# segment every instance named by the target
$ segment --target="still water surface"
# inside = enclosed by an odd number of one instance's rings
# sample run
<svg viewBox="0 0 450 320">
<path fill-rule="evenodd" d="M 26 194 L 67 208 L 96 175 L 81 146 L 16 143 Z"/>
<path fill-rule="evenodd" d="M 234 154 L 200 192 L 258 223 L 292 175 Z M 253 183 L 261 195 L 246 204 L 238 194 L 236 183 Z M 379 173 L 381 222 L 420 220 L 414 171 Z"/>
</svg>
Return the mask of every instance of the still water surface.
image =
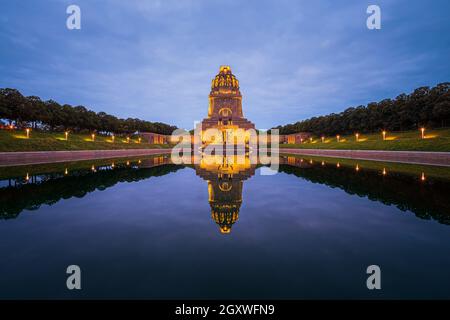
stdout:
<svg viewBox="0 0 450 320">
<path fill-rule="evenodd" d="M 241 165 L 183 166 L 171 164 L 167 156 L 109 162 L 48 165 L 0 169 L 0 298 L 450 298 L 450 169 L 389 164 L 354 162 L 347 160 L 292 157 L 282 157 L 279 172 L 271 176 L 260 175 L 261 166 Z M 73 264 L 79 265 L 82 271 L 82 291 L 69 291 L 66 287 L 66 267 Z M 382 290 L 369 291 L 366 286 L 366 267 L 373 264 L 380 265 L 382 274 Z"/>
</svg>

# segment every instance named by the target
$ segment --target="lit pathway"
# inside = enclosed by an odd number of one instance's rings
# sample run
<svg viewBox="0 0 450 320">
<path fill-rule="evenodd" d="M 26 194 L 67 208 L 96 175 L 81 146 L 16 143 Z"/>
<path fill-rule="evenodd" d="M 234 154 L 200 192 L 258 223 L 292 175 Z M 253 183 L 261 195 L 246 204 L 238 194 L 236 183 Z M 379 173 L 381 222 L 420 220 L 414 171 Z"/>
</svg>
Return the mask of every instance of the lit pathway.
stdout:
<svg viewBox="0 0 450 320">
<path fill-rule="evenodd" d="M 369 150 L 342 150 L 320 149 L 302 149 L 280 148 L 280 153 L 285 154 L 294 154 L 316 156 L 343 158 L 366 160 L 394 162 L 429 165 L 444 166 L 450 166 L 450 152 L 434 152 L 412 151 L 391 151 Z"/>
<path fill-rule="evenodd" d="M 62 162 L 73 161 L 88 160 L 126 157 L 143 156 L 159 154 L 171 154 L 171 149 L 131 149 L 109 150 L 92 150 L 70 151 L 45 151 L 23 152 L 0 152 L 0 166 L 6 166 L 23 165 Z"/>
</svg>

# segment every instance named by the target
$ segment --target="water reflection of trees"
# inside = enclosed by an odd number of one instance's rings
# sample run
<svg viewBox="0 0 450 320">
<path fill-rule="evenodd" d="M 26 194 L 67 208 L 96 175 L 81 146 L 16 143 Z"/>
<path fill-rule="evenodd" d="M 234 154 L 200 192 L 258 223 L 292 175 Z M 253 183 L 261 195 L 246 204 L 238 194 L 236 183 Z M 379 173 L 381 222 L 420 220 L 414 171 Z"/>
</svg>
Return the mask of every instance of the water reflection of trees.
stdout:
<svg viewBox="0 0 450 320">
<path fill-rule="evenodd" d="M 42 204 L 50 205 L 54 204 L 63 199 L 68 199 L 74 197 L 81 198 L 91 192 L 98 190 L 104 190 L 121 182 L 135 182 L 153 177 L 162 176 L 184 167 L 179 165 L 169 164 L 166 164 L 152 167 L 140 168 L 139 169 L 124 165 L 117 165 L 113 168 L 109 167 L 96 168 L 95 172 L 90 169 L 83 169 L 75 171 L 68 175 L 52 173 L 29 177 L 35 183 L 13 183 L 9 186 L 0 189 L 0 218 L 15 218 L 24 210 L 37 210 Z"/>
<path fill-rule="evenodd" d="M 422 182 L 416 177 L 410 175 L 398 174 L 391 172 L 385 176 L 374 170 L 361 170 L 356 173 L 355 168 L 342 166 L 339 168 L 327 166 L 322 166 L 318 164 L 311 165 L 306 168 L 301 168 L 291 165 L 281 164 L 280 171 L 297 176 L 312 182 L 326 185 L 333 188 L 339 188 L 350 194 L 368 198 L 373 201 L 377 201 L 387 205 L 394 205 L 402 211 L 411 211 L 418 217 L 424 219 L 433 219 L 443 224 L 450 224 L 450 204 L 449 200 L 450 190 L 450 184 L 446 181 L 435 179 Z"/>
</svg>

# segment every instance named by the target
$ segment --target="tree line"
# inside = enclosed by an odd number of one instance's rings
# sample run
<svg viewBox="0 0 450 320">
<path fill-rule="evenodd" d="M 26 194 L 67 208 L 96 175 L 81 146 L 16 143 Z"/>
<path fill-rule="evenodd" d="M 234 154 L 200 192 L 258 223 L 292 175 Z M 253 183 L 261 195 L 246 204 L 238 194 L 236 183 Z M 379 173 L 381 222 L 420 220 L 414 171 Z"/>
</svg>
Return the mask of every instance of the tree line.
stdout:
<svg viewBox="0 0 450 320">
<path fill-rule="evenodd" d="M 133 118 L 122 119 L 103 112 L 95 112 L 90 110 L 83 106 L 72 106 L 67 104 L 61 105 L 53 100 L 42 101 L 38 96 L 23 96 L 18 90 L 9 88 L 2 88 L 0 91 L 0 119 L 6 119 L 10 124 L 14 123 L 18 127 L 32 126 L 30 127 L 54 131 L 67 130 L 78 132 L 88 131 L 90 132 L 94 131 L 106 133 L 129 134 L 136 132 L 151 132 L 170 135 L 177 127 L 158 122 L 151 122 Z"/>
<path fill-rule="evenodd" d="M 280 134 L 288 134 L 300 132 L 310 132 L 317 135 L 351 134 L 355 132 L 370 133 L 382 130 L 399 131 L 416 129 L 422 126 L 434 128 L 441 127 L 450 126 L 450 82 L 439 84 L 432 88 L 426 87 L 421 87 L 416 89 L 408 95 L 403 93 L 398 96 L 394 99 L 385 99 L 379 102 L 374 102 L 370 103 L 366 106 L 351 107 L 340 113 L 335 113 L 323 116 L 315 117 L 291 124 L 275 127 L 280 130 Z"/>
</svg>

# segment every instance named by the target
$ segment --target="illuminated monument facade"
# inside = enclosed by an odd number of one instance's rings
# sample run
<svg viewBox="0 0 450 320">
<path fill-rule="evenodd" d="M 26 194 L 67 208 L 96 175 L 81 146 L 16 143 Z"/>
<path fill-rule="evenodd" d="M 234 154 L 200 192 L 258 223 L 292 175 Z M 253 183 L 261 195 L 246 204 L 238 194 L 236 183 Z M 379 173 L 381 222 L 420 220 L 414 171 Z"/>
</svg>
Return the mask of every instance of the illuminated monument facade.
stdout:
<svg viewBox="0 0 450 320">
<path fill-rule="evenodd" d="M 232 137 L 243 133 L 237 133 L 251 129 L 255 129 L 255 125 L 243 116 L 242 105 L 242 96 L 240 91 L 239 82 L 235 76 L 233 75 L 229 66 L 221 66 L 219 72 L 212 81 L 209 97 L 208 117 L 203 120 L 199 125 L 201 125 L 201 138 L 203 143 L 233 143 Z M 213 140 L 217 137 L 210 137 L 204 134 L 207 129 L 218 129 L 221 133 L 221 137 L 218 142 Z M 245 135 L 245 142 L 248 142 L 250 136 L 248 132 Z M 242 128 L 242 131 L 237 130 Z"/>
</svg>

